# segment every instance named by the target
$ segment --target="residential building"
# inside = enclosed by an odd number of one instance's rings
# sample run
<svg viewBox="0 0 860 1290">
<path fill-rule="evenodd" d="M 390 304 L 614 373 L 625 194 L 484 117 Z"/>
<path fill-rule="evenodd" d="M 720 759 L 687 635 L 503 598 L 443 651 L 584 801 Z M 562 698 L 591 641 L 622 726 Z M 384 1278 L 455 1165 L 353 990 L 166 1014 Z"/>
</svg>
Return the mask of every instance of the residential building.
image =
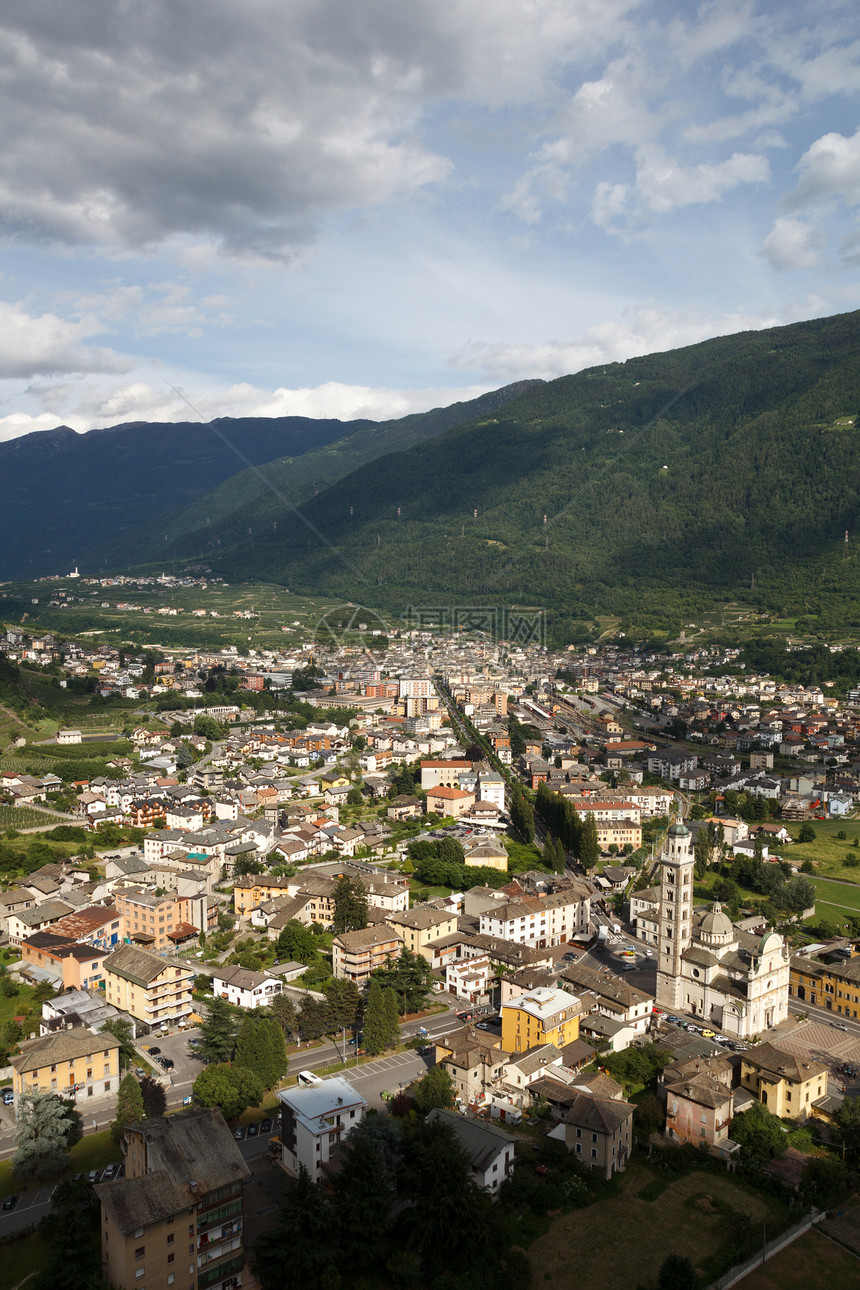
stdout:
<svg viewBox="0 0 860 1290">
<path fill-rule="evenodd" d="M 126 1177 L 94 1188 L 101 1203 L 102 1262 L 105 1279 L 121 1290 L 161 1290 L 174 1285 L 185 1290 L 237 1290 L 242 1284 L 245 1255 L 243 1243 L 244 1213 L 244 1185 L 251 1174 L 219 1110 L 194 1108 L 127 1127 L 122 1143 Z"/>
<path fill-rule="evenodd" d="M 281 1165 L 290 1175 L 297 1176 L 300 1166 L 304 1166 L 314 1183 L 322 1179 L 324 1170 L 351 1129 L 363 1120 L 366 1108 L 365 1101 L 345 1078 L 336 1077 L 279 1092 L 280 1112 Z"/>
<path fill-rule="evenodd" d="M 582 1093 L 573 1099 L 560 1124 L 548 1135 L 563 1141 L 582 1163 L 603 1173 L 604 1178 L 608 1180 L 614 1172 L 623 1172 L 629 1158 L 632 1144 L 634 1105 L 629 1102 Z"/>
<path fill-rule="evenodd" d="M 734 1111 L 733 1067 L 725 1057 L 697 1058 L 675 1063 L 661 1072 L 660 1082 L 666 1097 L 666 1135 L 670 1140 L 689 1143 L 695 1146 L 725 1147 L 729 1140 L 729 1128 Z"/>
<path fill-rule="evenodd" d="M 385 918 L 387 926 L 402 940 L 404 947 L 413 953 L 421 954 L 432 963 L 434 957 L 432 947 L 433 943 L 443 938 L 454 935 L 457 931 L 457 915 L 450 911 L 439 910 L 423 906 L 418 906 L 410 910 L 386 913 Z"/>
<path fill-rule="evenodd" d="M 427 791 L 426 802 L 426 809 L 428 813 L 446 817 L 457 818 L 467 812 L 475 803 L 475 793 L 461 790 L 456 787 L 441 785 Z"/>
<path fill-rule="evenodd" d="M 479 1105 L 491 1099 L 504 1073 L 512 1053 L 505 1050 L 497 1036 L 487 1031 L 480 1031 L 470 1024 L 436 1040 L 434 1062 L 445 1070 L 451 1078 L 456 1099 L 465 1105 Z"/>
<path fill-rule="evenodd" d="M 514 1167 L 515 1141 L 509 1134 L 482 1120 L 447 1109 L 434 1108 L 427 1117 L 428 1122 L 442 1122 L 452 1130 L 468 1160 L 472 1178 L 475 1184 L 495 1196 L 505 1179 Z"/>
<path fill-rule="evenodd" d="M 495 976 L 495 972 L 487 956 L 477 958 L 463 959 L 445 967 L 445 989 L 457 998 L 472 1004 L 489 1003 L 489 983 Z"/>
<path fill-rule="evenodd" d="M 645 1034 L 649 1026 L 653 1008 L 653 997 L 608 971 L 595 969 L 578 963 L 572 963 L 562 971 L 560 982 L 563 989 L 569 984 L 580 998 L 587 993 L 593 999 L 596 1011 L 603 1016 L 629 1024 L 637 1035 Z"/>
<path fill-rule="evenodd" d="M 366 983 L 374 970 L 401 956 L 404 942 L 387 924 L 372 924 L 363 929 L 339 934 L 332 941 L 333 975 L 338 979 L 354 981 L 358 986 Z"/>
<path fill-rule="evenodd" d="M 239 966 L 228 965 L 215 968 L 212 973 L 212 990 L 215 997 L 225 998 L 232 1004 L 239 1007 L 250 1009 L 267 1006 L 273 997 L 283 992 L 283 983 L 281 979 L 266 972 L 259 972 L 246 969 Z"/>
<path fill-rule="evenodd" d="M 850 946 L 836 951 L 821 950 L 796 954 L 792 957 L 790 967 L 790 993 L 792 997 L 842 1016 L 856 1018 L 860 1017 L 860 955 Z"/>
<path fill-rule="evenodd" d="M 827 1094 L 827 1068 L 815 1061 L 805 1061 L 766 1041 L 741 1054 L 741 1087 L 752 1093 L 774 1114 L 781 1118 L 804 1119 L 812 1113 L 812 1105 Z"/>
<path fill-rule="evenodd" d="M 578 1039 L 582 1006 L 578 997 L 561 989 L 539 987 L 503 1003 L 501 1011 L 502 1025 L 502 1047 L 510 1053 L 522 1053 L 531 1048 L 551 1044 L 559 1048 Z"/>
<path fill-rule="evenodd" d="M 561 944 L 589 927 L 591 894 L 585 884 L 566 883 L 561 889 L 537 895 L 509 895 L 508 890 L 498 893 L 479 916 L 480 934 L 537 948 L 544 948 Z"/>
<path fill-rule="evenodd" d="M 122 946 L 103 962 L 106 1001 L 153 1027 L 184 1021 L 192 1011 L 191 990 L 194 972 L 175 960 L 167 959 L 140 947 L 129 944 Z"/>
<path fill-rule="evenodd" d="M 117 1092 L 119 1085 L 119 1040 L 109 1033 L 99 1033 L 81 1027 L 70 1030 L 61 1031 L 22 1043 L 20 1052 L 10 1059 L 13 1075 L 13 1091 L 17 1102 L 22 1093 L 36 1090 L 54 1092 L 72 1099 L 108 1096 Z"/>
</svg>

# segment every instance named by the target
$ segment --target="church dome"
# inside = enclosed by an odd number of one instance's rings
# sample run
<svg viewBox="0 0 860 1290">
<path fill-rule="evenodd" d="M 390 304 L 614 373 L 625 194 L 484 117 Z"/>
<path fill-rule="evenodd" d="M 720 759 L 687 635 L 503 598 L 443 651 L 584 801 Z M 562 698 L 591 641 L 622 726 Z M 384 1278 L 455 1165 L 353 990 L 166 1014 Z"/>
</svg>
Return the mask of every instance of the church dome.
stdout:
<svg viewBox="0 0 860 1290">
<path fill-rule="evenodd" d="M 734 928 L 728 916 L 722 910 L 722 906 L 718 903 L 714 903 L 710 913 L 703 919 L 699 929 L 702 936 L 714 940 L 727 940 L 732 938 L 734 934 Z"/>
<path fill-rule="evenodd" d="M 684 821 L 678 821 L 670 826 L 668 830 L 668 836 L 671 837 L 681 838 L 690 836 L 689 830 L 683 822 Z"/>
</svg>

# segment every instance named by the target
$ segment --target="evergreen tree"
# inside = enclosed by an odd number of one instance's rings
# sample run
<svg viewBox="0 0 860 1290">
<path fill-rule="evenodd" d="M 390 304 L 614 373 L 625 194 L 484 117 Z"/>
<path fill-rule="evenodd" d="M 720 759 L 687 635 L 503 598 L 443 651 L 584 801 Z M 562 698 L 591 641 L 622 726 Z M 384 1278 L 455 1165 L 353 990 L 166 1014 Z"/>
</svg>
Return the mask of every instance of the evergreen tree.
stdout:
<svg viewBox="0 0 860 1290">
<path fill-rule="evenodd" d="M 332 1204 L 322 1184 L 312 1182 L 304 1166 L 300 1166 L 298 1178 L 287 1182 L 280 1203 L 280 1211 L 274 1225 L 259 1238 L 256 1247 L 255 1271 L 263 1290 L 329 1290 L 339 1286 L 338 1265 L 340 1255 L 335 1236 L 336 1229 Z"/>
<path fill-rule="evenodd" d="M 39 1225 L 38 1241 L 47 1251 L 47 1263 L 31 1282 L 27 1278 L 28 1290 L 39 1290 L 110 1290 L 102 1272 L 100 1240 L 100 1204 L 91 1185 L 83 1178 L 77 1181 L 67 1180 L 58 1184 L 51 1198 L 51 1209 Z"/>
<path fill-rule="evenodd" d="M 429 1279 L 447 1267 L 465 1268 L 479 1265 L 495 1235 L 495 1224 L 492 1217 L 493 1201 L 473 1183 L 468 1159 L 449 1124 L 442 1119 L 430 1119 L 421 1124 L 412 1141 L 408 1167 L 408 1193 L 414 1204 L 403 1213 L 409 1246 L 419 1254 Z"/>
<path fill-rule="evenodd" d="M 703 825 L 697 829 L 694 847 L 695 864 L 694 869 L 696 878 L 701 879 L 705 877 L 710 859 L 711 850 L 707 827 Z"/>
<path fill-rule="evenodd" d="M 200 1029 L 200 1041 L 197 1048 L 198 1053 L 204 1062 L 229 1062 L 232 1058 L 236 1040 L 237 1016 L 230 1004 L 224 999 L 217 997 L 208 1002 L 206 1018 Z"/>
<path fill-rule="evenodd" d="M 141 1088 L 137 1080 L 133 1074 L 129 1073 L 122 1079 L 117 1096 L 116 1115 L 110 1130 L 112 1141 L 119 1143 L 128 1125 L 140 1123 L 145 1118 L 144 1103 Z"/>
<path fill-rule="evenodd" d="M 515 783 L 512 788 L 510 808 L 511 822 L 525 844 L 530 844 L 534 838 L 534 811 L 532 805 L 525 797 L 519 785 Z"/>
<path fill-rule="evenodd" d="M 579 859 L 584 868 L 592 868 L 598 863 L 600 856 L 600 850 L 595 819 L 593 814 L 588 813 L 582 826 L 579 848 Z"/>
<path fill-rule="evenodd" d="M 164 1087 L 150 1076 L 144 1076 L 139 1083 L 143 1103 L 144 1117 L 149 1118 L 156 1118 L 166 1113 L 166 1095 Z"/>
<path fill-rule="evenodd" d="M 311 995 L 306 995 L 303 1000 L 297 1020 L 298 1032 L 302 1040 L 310 1040 L 318 1038 L 327 1032 L 329 1021 L 329 1008 L 327 1003 L 314 999 Z"/>
<path fill-rule="evenodd" d="M 383 998 L 388 1026 L 387 1039 L 387 1047 L 394 1047 L 399 1042 L 400 1034 L 399 1001 L 396 993 L 391 986 L 384 988 Z"/>
<path fill-rule="evenodd" d="M 395 1196 L 390 1173 L 372 1138 L 367 1135 L 353 1132 L 347 1137 L 341 1168 L 334 1182 L 335 1198 L 334 1206 L 340 1245 L 345 1266 L 364 1269 L 384 1258 L 386 1238 L 391 1225 L 393 1203 Z"/>
<path fill-rule="evenodd" d="M 363 1028 L 363 1045 L 368 1054 L 375 1056 L 386 1050 L 389 1046 L 390 1023 L 379 979 L 373 975 L 370 981 L 367 998 Z"/>
<path fill-rule="evenodd" d="M 291 1036 L 295 1033 L 297 1026 L 297 1018 L 295 1006 L 291 998 L 286 995 L 277 995 L 272 998 L 269 1009 L 273 1017 L 277 1022 L 286 1036 Z"/>
<path fill-rule="evenodd" d="M 417 1084 L 414 1091 L 415 1104 L 418 1110 L 425 1115 L 435 1108 L 449 1108 L 454 1106 L 454 1087 L 450 1074 L 441 1066 L 434 1066 Z"/>
<path fill-rule="evenodd" d="M 367 927 L 367 891 L 363 882 L 355 878 L 347 876 L 339 879 L 334 890 L 334 918 L 333 925 L 336 934 L 343 931 L 360 931 Z"/>
<path fill-rule="evenodd" d="M 360 1006 L 360 993 L 356 984 L 351 981 L 332 979 L 325 984 L 324 991 L 329 1004 L 330 1026 L 332 1030 L 355 1029 Z"/>
<path fill-rule="evenodd" d="M 121 1068 L 127 1068 L 137 1062 L 137 1055 L 133 1040 L 133 1030 L 131 1022 L 122 1017 L 117 1017 L 106 1020 L 101 1028 L 120 1041 L 119 1060 Z"/>
<path fill-rule="evenodd" d="M 82 1135 L 80 1115 L 71 1103 L 54 1093 L 35 1091 L 20 1095 L 16 1120 L 16 1147 L 13 1163 L 14 1172 L 20 1177 L 48 1178 L 62 1170 L 66 1163 L 66 1152 Z"/>
</svg>

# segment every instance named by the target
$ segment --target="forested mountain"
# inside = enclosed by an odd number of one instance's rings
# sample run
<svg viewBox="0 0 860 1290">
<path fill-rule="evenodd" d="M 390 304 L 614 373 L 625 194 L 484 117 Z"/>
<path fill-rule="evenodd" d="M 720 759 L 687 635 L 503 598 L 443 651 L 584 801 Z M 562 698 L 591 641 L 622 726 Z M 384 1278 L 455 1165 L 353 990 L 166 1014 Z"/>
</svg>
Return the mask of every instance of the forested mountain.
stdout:
<svg viewBox="0 0 860 1290">
<path fill-rule="evenodd" d="M 249 525 L 277 519 L 284 505 L 263 481 L 272 481 L 280 492 L 297 503 L 372 458 L 408 446 L 501 407 L 535 382 L 520 382 L 474 400 L 386 422 L 305 418 L 219 418 L 210 424 L 135 422 L 79 434 L 65 426 L 0 443 L 0 578 L 29 578 L 64 572 L 74 564 L 87 571 L 197 553 L 202 546 L 225 547 L 247 538 Z M 267 469 L 255 473 L 247 464 Z"/>
<path fill-rule="evenodd" d="M 858 533 L 860 366 L 860 312 L 776 329 L 741 334 L 586 371 L 527 391 L 502 411 L 361 468 L 310 500 L 302 510 L 329 546 L 289 511 L 217 564 L 233 578 L 252 576 L 385 606 L 471 599 L 544 604 L 575 620 L 609 612 L 643 619 L 691 612 L 709 602 L 741 592 L 777 609 L 854 615 L 852 601 L 860 586 L 850 535 Z"/>
<path fill-rule="evenodd" d="M 526 389 L 544 384 L 540 381 L 520 381 L 475 399 L 386 422 L 359 421 L 340 423 L 341 434 L 320 439 L 319 444 L 266 463 L 264 470 L 241 470 L 184 509 L 168 513 L 130 533 L 123 541 L 112 540 L 104 547 L 96 546 L 83 557 L 88 565 L 122 562 L 135 565 L 146 561 L 200 556 L 201 552 L 224 551 L 247 540 L 249 534 L 272 528 L 285 511 L 284 497 L 297 506 L 362 465 L 388 453 L 404 449 L 479 417 L 495 412 Z"/>
</svg>

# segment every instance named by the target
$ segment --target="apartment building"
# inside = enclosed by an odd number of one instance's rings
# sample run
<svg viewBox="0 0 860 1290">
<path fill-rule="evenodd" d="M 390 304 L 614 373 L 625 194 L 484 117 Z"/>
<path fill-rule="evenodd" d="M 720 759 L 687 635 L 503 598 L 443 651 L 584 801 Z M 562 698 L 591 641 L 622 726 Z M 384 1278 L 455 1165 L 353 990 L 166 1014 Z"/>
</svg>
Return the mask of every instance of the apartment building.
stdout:
<svg viewBox="0 0 860 1290">
<path fill-rule="evenodd" d="M 400 936 L 385 924 L 373 924 L 364 929 L 342 933 L 335 937 L 332 943 L 333 974 L 337 979 L 350 980 L 361 986 L 367 982 L 371 974 L 376 968 L 383 967 L 391 960 L 399 958 L 403 950 L 404 943 Z"/>
<path fill-rule="evenodd" d="M 61 1031 L 22 1043 L 20 1052 L 10 1059 L 13 1075 L 13 1090 L 16 1102 L 23 1092 L 40 1091 L 55 1092 L 64 1097 L 78 1098 L 101 1097 L 116 1093 L 119 1086 L 119 1041 L 109 1033 L 96 1033 L 88 1029 L 76 1028 L 70 1031 Z"/>
<path fill-rule="evenodd" d="M 192 1012 L 191 989 L 194 973 L 182 964 L 131 944 L 122 946 L 104 961 L 105 996 L 108 1003 L 153 1027 L 184 1021 Z"/>
<path fill-rule="evenodd" d="M 406 949 L 413 953 L 421 954 L 433 964 L 435 957 L 433 947 L 434 943 L 457 933 L 457 916 L 454 912 L 419 906 L 410 910 L 386 913 L 386 924 L 395 935 L 401 938 Z"/>
<path fill-rule="evenodd" d="M 302 1165 L 315 1183 L 321 1180 L 324 1166 L 352 1128 L 364 1118 L 367 1103 L 345 1078 L 335 1077 L 276 1093 L 280 1104 L 281 1142 L 281 1165 L 290 1175 L 297 1176 Z"/>
<path fill-rule="evenodd" d="M 193 1109 L 128 1127 L 122 1142 L 126 1177 L 94 1187 L 101 1204 L 101 1233 L 103 1269 L 106 1280 L 121 1290 L 161 1290 L 175 1285 L 185 1290 L 237 1290 L 243 1283 L 244 1184 L 251 1174 L 219 1110 Z"/>
<path fill-rule="evenodd" d="M 560 1049 L 578 1039 L 582 1006 L 578 997 L 561 989 L 538 987 L 502 1004 L 502 1047 L 509 1053 L 521 1053 L 535 1047 L 551 1044 Z"/>
<path fill-rule="evenodd" d="M 572 886 L 555 892 L 495 901 L 479 914 L 479 934 L 538 948 L 544 948 L 560 944 L 588 929 L 590 916 L 590 894 L 583 888 Z"/>
<path fill-rule="evenodd" d="M 765 1041 L 741 1054 L 741 1086 L 753 1094 L 774 1114 L 782 1118 L 805 1119 L 812 1113 L 814 1103 L 827 1094 L 827 1068 L 815 1061 L 805 1061 Z"/>
</svg>

